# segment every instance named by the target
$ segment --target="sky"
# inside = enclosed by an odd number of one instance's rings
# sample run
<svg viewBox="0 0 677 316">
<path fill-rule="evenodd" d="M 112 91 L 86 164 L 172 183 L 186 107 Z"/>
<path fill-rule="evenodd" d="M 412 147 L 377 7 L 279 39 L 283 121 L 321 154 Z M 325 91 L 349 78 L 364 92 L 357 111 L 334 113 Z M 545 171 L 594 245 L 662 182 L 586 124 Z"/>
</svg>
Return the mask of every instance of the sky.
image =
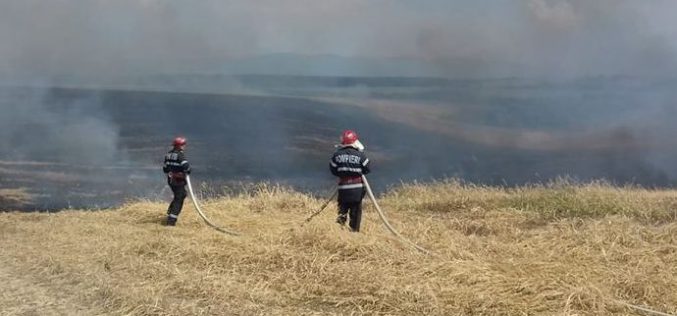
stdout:
<svg viewBox="0 0 677 316">
<path fill-rule="evenodd" d="M 677 0 L 477 0 L 471 1 L 447 0 L 198 0 L 0 0 L 0 77 L 50 77 L 68 75 L 104 76 L 169 73 L 220 73 L 227 65 L 281 53 L 304 56 L 334 56 L 391 61 L 392 75 L 398 75 L 398 61 L 418 61 L 423 65 L 417 75 L 425 75 L 428 69 L 435 69 L 435 76 L 462 77 L 571 77 L 606 75 L 672 76 L 677 69 Z M 329 76 L 334 71 L 329 67 L 322 70 Z"/>
</svg>

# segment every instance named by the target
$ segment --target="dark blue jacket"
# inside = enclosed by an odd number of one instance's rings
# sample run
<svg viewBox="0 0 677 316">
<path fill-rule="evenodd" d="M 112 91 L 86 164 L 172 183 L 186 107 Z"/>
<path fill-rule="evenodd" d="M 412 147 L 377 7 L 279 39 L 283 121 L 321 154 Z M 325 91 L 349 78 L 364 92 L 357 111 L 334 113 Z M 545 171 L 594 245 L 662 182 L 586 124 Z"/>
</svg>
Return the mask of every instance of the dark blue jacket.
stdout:
<svg viewBox="0 0 677 316">
<path fill-rule="evenodd" d="M 187 160 L 183 151 L 175 148 L 170 151 L 165 155 L 163 168 L 163 172 L 167 174 L 169 184 L 176 185 L 186 185 L 185 176 L 191 172 L 191 168 L 189 163 Z"/>
<path fill-rule="evenodd" d="M 347 146 L 339 149 L 333 154 L 330 163 L 330 170 L 334 176 L 339 177 L 338 190 L 338 199 L 339 203 L 351 203 L 360 202 L 366 192 L 361 176 L 370 173 L 370 162 L 364 153 L 352 147 Z"/>
</svg>

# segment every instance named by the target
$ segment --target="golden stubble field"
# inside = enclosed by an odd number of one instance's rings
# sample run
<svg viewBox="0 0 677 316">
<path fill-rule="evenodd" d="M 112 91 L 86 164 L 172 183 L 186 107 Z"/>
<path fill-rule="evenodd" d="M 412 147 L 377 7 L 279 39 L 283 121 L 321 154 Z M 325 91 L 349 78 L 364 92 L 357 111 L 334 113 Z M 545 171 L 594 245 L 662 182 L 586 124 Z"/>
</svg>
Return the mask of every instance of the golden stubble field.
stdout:
<svg viewBox="0 0 677 316">
<path fill-rule="evenodd" d="M 677 313 L 677 191 L 613 187 L 604 183 L 572 184 L 565 182 L 511 189 L 465 185 L 452 180 L 428 185 L 410 184 L 395 188 L 379 198 L 382 206 L 393 224 L 407 237 L 435 253 L 428 257 L 398 242 L 383 228 L 370 203 L 366 202 L 362 233 L 356 234 L 341 229 L 334 223 L 335 211 L 330 208 L 304 227 L 302 221 L 322 204 L 323 200 L 276 186 L 261 185 L 247 193 L 207 201 L 204 208 L 213 221 L 244 234 L 240 237 L 225 236 L 205 226 L 188 201 L 177 227 L 161 226 L 167 203 L 150 201 L 132 201 L 117 209 L 98 211 L 65 211 L 57 213 L 0 213 L 0 232 L 3 242 L 0 252 L 0 310 L 2 315 L 446 315 L 631 315 L 637 313 L 622 303 L 646 306 L 663 313 Z"/>
</svg>

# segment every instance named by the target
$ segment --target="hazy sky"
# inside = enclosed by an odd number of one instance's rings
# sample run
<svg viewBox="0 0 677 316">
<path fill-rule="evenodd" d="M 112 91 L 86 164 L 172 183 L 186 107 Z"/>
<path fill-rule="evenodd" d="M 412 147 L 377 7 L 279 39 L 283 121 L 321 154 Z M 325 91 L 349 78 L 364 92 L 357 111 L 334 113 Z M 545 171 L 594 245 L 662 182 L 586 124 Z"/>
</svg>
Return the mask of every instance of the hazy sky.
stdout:
<svg viewBox="0 0 677 316">
<path fill-rule="evenodd" d="M 274 53 L 291 53 L 309 55 L 329 54 L 350 57 L 407 57 L 435 65 L 451 76 L 579 76 L 603 74 L 672 75 L 677 69 L 677 1 L 671 0 L 388 0 L 59 0 L 0 0 L 0 73 L 3 77 L 18 75 L 47 76 L 70 74 L 104 75 L 109 74 L 219 71 L 220 66 L 245 58 Z"/>
</svg>

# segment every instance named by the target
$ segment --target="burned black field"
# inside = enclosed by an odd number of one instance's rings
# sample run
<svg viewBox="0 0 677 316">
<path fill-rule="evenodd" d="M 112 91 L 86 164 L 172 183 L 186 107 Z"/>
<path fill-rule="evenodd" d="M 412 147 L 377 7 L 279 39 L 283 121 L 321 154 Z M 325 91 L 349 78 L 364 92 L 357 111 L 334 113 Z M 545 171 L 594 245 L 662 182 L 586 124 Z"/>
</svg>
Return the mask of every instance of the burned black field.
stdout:
<svg viewBox="0 0 677 316">
<path fill-rule="evenodd" d="M 72 207 L 94 209 L 117 205 L 131 198 L 163 198 L 167 195 L 160 162 L 173 136 L 184 135 L 189 139 L 188 156 L 194 168 L 193 178 L 204 193 L 217 195 L 261 182 L 282 183 L 303 191 L 325 194 L 331 190 L 334 181 L 327 170 L 327 160 L 341 131 L 348 128 L 358 131 L 374 163 L 372 181 L 379 192 L 399 183 L 457 177 L 470 182 L 498 185 L 511 185 L 546 182 L 558 176 L 569 176 L 582 180 L 603 178 L 611 182 L 667 187 L 674 185 L 675 168 L 671 167 L 670 127 L 661 113 L 649 113 L 660 120 L 637 120 L 632 105 L 646 101 L 644 97 L 629 98 L 619 93 L 604 95 L 599 88 L 585 86 L 591 97 L 569 98 L 578 87 L 545 88 L 480 85 L 471 83 L 413 81 L 413 87 L 401 88 L 406 82 L 392 81 L 350 81 L 322 82 L 322 87 L 290 88 L 290 82 L 277 78 L 254 93 L 188 93 L 115 89 L 36 88 L 2 88 L 0 101 L 3 111 L 10 113 L 1 123 L 5 150 L 0 155 L 0 210 L 55 210 Z M 651 108 L 672 113 L 672 96 L 668 96 Z M 618 124 L 599 125 L 601 118 L 617 115 Z M 371 91 L 367 96 L 363 92 L 365 84 Z M 572 101 L 578 102 L 567 109 L 565 105 Z M 587 109 L 589 116 L 581 115 Z"/>
</svg>

